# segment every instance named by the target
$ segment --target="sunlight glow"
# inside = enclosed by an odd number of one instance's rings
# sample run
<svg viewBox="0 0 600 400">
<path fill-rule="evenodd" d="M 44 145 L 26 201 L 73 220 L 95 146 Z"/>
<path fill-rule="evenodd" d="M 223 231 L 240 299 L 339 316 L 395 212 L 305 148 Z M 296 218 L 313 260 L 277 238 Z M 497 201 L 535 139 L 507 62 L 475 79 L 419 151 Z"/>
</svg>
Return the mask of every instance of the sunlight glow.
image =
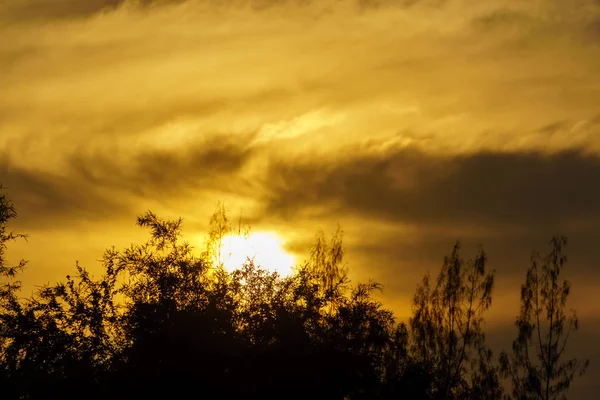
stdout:
<svg viewBox="0 0 600 400">
<path fill-rule="evenodd" d="M 294 257 L 286 252 L 282 246 L 282 241 L 279 236 L 274 233 L 268 232 L 261 232 L 257 233 L 252 233 L 247 236 L 229 235 L 223 238 L 220 254 L 221 261 L 226 269 L 231 272 L 241 267 L 248 258 L 253 259 L 256 264 L 272 272 L 276 272 L 283 276 L 287 276 L 291 274 L 294 263 Z"/>
</svg>

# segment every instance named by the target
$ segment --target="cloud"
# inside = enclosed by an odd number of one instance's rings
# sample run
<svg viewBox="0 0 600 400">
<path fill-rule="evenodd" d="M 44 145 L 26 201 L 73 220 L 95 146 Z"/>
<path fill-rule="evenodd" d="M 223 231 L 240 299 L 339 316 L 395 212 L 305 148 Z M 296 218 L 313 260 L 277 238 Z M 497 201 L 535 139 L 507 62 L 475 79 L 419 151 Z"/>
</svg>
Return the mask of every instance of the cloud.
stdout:
<svg viewBox="0 0 600 400">
<path fill-rule="evenodd" d="M 333 166 L 308 162 L 300 165 L 274 164 L 269 182 L 279 182 L 273 188 L 268 208 L 269 212 L 275 212 L 292 216 L 297 210 L 321 203 L 329 203 L 335 208 L 372 217 L 424 225 L 478 224 L 492 226 L 498 223 L 527 227 L 559 228 L 568 223 L 587 223 L 600 218 L 600 189 L 591 183 L 600 178 L 600 158 L 573 151 L 551 154 L 535 153 L 499 153 L 489 152 L 452 156 L 436 156 L 408 149 L 385 154 L 367 155 L 343 160 Z"/>
<path fill-rule="evenodd" d="M 0 85 L 4 94 L 0 100 L 0 149 L 9 140 L 33 142 L 42 138 L 58 152 L 71 153 L 80 144 L 100 146 L 118 140 L 125 148 L 157 127 L 188 118 L 201 129 L 203 135 L 237 134 L 251 131 L 276 132 L 273 147 L 292 153 L 330 149 L 331 153 L 365 138 L 389 143 L 400 132 L 411 132 L 426 151 L 453 152 L 506 149 L 515 150 L 539 150 L 549 145 L 542 134 L 519 137 L 553 121 L 562 120 L 576 124 L 597 115 L 595 79 L 600 60 L 600 48 L 581 39 L 580 23 L 591 23 L 600 13 L 588 6 L 588 12 L 557 13 L 561 6 L 546 2 L 537 10 L 521 2 L 488 2 L 475 6 L 462 1 L 424 1 L 397 7 L 393 1 L 360 12 L 352 1 L 312 4 L 283 3 L 257 11 L 251 7 L 219 7 L 210 1 L 163 2 L 154 7 L 108 7 L 105 12 L 68 21 L 17 23 L 0 28 L 1 34 L 15 39 L 0 43 Z M 585 147 L 599 153 L 598 131 L 580 132 L 576 142 L 567 133 L 555 136 L 552 149 Z M 43 154 L 26 153 L 27 158 L 44 159 Z M 505 24 L 517 26 L 507 38 Z"/>
<path fill-rule="evenodd" d="M 210 140 L 197 143 L 184 150 L 156 150 L 134 153 L 95 154 L 92 150 L 71 154 L 67 165 L 60 174 L 14 166 L 6 156 L 0 164 L 0 177 L 20 211 L 19 223 L 26 228 L 57 227 L 71 224 L 75 221 L 98 221 L 104 219 L 117 219 L 124 215 L 130 218 L 143 211 L 142 206 L 144 200 L 151 199 L 166 201 L 176 199 L 180 201 L 192 198 L 204 189 L 224 192 L 241 190 L 245 184 L 244 178 L 238 174 L 252 156 L 252 150 L 225 140 Z"/>
<path fill-rule="evenodd" d="M 190 214 L 227 196 L 246 200 L 254 206 L 245 215 L 255 224 L 273 223 L 297 236 L 340 221 L 347 232 L 353 258 L 381 257 L 381 266 L 370 266 L 389 276 L 390 285 L 398 268 L 417 276 L 425 266 L 436 265 L 457 237 L 472 245 L 483 243 L 502 266 L 523 259 L 555 230 L 571 234 L 577 255 L 592 266 L 599 195 L 593 184 L 599 177 L 600 132 L 598 75 L 600 54 L 597 38 L 600 4 L 596 1 L 445 0 L 317 1 L 159 1 L 127 2 L 116 0 L 3 0 L 0 9 L 0 38 L 0 71 L 0 154 L 10 154 L 2 159 L 0 179 L 9 186 L 28 228 L 58 225 L 64 230 L 77 219 L 133 217 L 144 209 L 167 203 L 170 214 Z"/>
<path fill-rule="evenodd" d="M 135 216 L 149 208 L 164 216 L 183 216 L 191 239 L 199 237 L 217 200 L 225 200 L 233 215 L 242 208 L 244 219 L 258 229 L 273 229 L 285 236 L 289 245 L 301 258 L 317 228 L 330 232 L 338 221 L 346 232 L 347 256 L 355 278 L 377 278 L 386 285 L 386 303 L 406 309 L 417 282 L 427 269 L 436 270 L 456 239 L 462 239 L 467 258 L 480 243 L 488 251 L 491 267 L 498 270 L 500 311 L 504 322 L 519 310 L 514 302 L 532 249 L 543 250 L 552 233 L 567 233 L 575 295 L 597 285 L 600 206 L 600 128 L 598 72 L 600 68 L 600 3 L 596 1 L 447 0 L 243 1 L 0 0 L 0 38 L 0 68 L 0 177 L 20 212 L 17 229 L 33 235 L 23 249 L 31 252 L 31 273 L 48 279 L 68 272 L 74 258 L 93 263 L 104 246 L 127 244 L 143 232 L 134 229 Z M 598 315 L 589 299 L 581 297 L 573 304 L 585 315 Z"/>
<path fill-rule="evenodd" d="M 600 239 L 596 227 L 600 221 L 600 190 L 592 183 L 600 179 L 600 158 L 583 152 L 567 151 L 551 154 L 540 152 L 487 152 L 457 155 L 433 155 L 413 148 L 373 154 L 338 156 L 337 163 L 319 162 L 308 159 L 273 163 L 266 179 L 269 189 L 264 199 L 263 219 L 279 219 L 298 225 L 332 227 L 338 221 L 347 232 L 350 263 L 359 266 L 358 277 L 374 277 L 386 283 L 394 297 L 412 292 L 414 285 L 428 268 L 434 272 L 457 239 L 465 244 L 465 256 L 472 256 L 479 244 L 489 253 L 492 268 L 497 269 L 501 278 L 513 284 L 520 281 L 533 249 L 546 251 L 546 242 L 554 234 L 567 235 L 570 239 L 569 253 L 575 266 L 570 274 L 590 282 L 597 278 L 599 258 L 595 245 Z"/>
<path fill-rule="evenodd" d="M 159 201 L 184 193 L 178 209 L 190 208 L 199 192 L 214 205 L 213 196 L 229 195 L 254 199 L 255 205 L 282 215 L 311 218 L 331 212 L 350 213 L 358 227 L 367 217 L 419 228 L 413 235 L 439 237 L 467 235 L 562 228 L 567 220 L 583 225 L 597 216 L 590 202 L 598 197 L 590 187 L 575 191 L 576 180 L 567 176 L 557 184 L 564 192 L 554 193 L 550 176 L 565 176 L 564 171 L 592 180 L 596 171 L 594 154 L 600 154 L 597 71 L 600 67 L 600 49 L 583 27 L 591 27 L 600 16 L 597 2 L 577 0 L 577 7 L 558 2 L 487 1 L 475 4 L 464 0 L 378 1 L 359 8 L 357 2 L 213 2 L 189 0 L 184 2 L 150 2 L 152 7 L 119 4 L 117 0 L 83 2 L 70 0 L 3 2 L 2 15 L 15 11 L 9 23 L 0 23 L 0 35 L 13 38 L 0 44 L 0 151 L 11 154 L 9 178 L 13 187 L 50 187 L 41 196 L 74 202 L 73 210 L 109 206 L 119 198 L 118 209 L 139 208 L 154 200 Z M 74 200 L 60 198 L 53 188 L 67 184 L 77 188 Z M 546 199 L 541 205 L 527 179 L 537 180 Z M 29 176 L 30 185 L 18 184 L 17 173 Z M 566 190 L 573 191 L 573 207 L 568 208 Z M 41 214 L 52 215 L 49 207 L 40 209 Z"/>
<path fill-rule="evenodd" d="M 99 220 L 116 217 L 127 211 L 128 205 L 99 188 L 80 181 L 71 176 L 63 176 L 38 170 L 31 170 L 14 166 L 4 157 L 0 162 L 0 179 L 19 212 L 19 217 L 16 222 L 19 228 L 27 232 L 32 229 L 56 229 L 63 228 L 87 221 Z"/>
<path fill-rule="evenodd" d="M 104 10 L 113 9 L 126 0 L 88 0 L 84 1 L 62 0 L 5 0 L 2 11 L 0 14 L 0 22 L 3 16 L 5 20 L 43 20 L 69 18 L 87 16 Z"/>
<path fill-rule="evenodd" d="M 102 154 L 77 154 L 72 157 L 71 162 L 75 176 L 93 185 L 130 191 L 136 195 L 147 196 L 158 193 L 169 196 L 185 196 L 186 189 L 193 191 L 203 188 L 215 188 L 238 184 L 235 180 L 236 174 L 245 165 L 252 153 L 250 149 L 245 148 L 241 145 L 222 139 L 202 143 L 185 150 L 165 151 L 157 150 L 135 154 L 134 158 L 130 160 Z"/>
</svg>

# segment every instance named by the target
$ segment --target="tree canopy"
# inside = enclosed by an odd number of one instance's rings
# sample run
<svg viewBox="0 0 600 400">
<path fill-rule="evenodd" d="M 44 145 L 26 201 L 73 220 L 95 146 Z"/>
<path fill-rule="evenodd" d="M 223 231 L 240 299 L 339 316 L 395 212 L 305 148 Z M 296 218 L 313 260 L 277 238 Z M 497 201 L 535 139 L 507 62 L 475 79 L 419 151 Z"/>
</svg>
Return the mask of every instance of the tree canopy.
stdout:
<svg viewBox="0 0 600 400">
<path fill-rule="evenodd" d="M 375 281 L 353 284 L 347 277 L 341 229 L 328 241 L 323 233 L 318 233 L 308 260 L 287 278 L 266 270 L 249 259 L 234 272 L 227 272 L 219 262 L 219 243 L 228 228 L 228 220 L 222 205 L 213 216 L 206 249 L 197 254 L 182 238 L 182 220 L 164 220 L 149 211 L 138 218 L 137 225 L 149 231 L 149 241 L 122 249 L 108 248 L 102 259 L 102 275 L 96 278 L 78 263 L 64 281 L 44 286 L 31 298 L 20 299 L 18 275 L 27 263 L 8 266 L 4 252 L 8 242 L 23 236 L 10 232 L 7 224 L 18 215 L 5 194 L 0 193 L 0 382 L 3 399 L 81 399 L 175 398 L 179 397 L 263 399 L 267 398 L 388 399 L 500 399 L 505 397 L 550 399 L 567 389 L 575 373 L 582 373 L 588 362 L 571 361 L 559 362 L 570 333 L 579 327 L 575 316 L 568 318 L 562 311 L 571 286 L 557 282 L 563 264 L 562 239 L 553 239 L 553 252 L 545 259 L 539 275 L 537 262 L 530 268 L 522 293 L 523 307 L 516 323 L 520 330 L 511 355 L 503 354 L 498 364 L 485 341 L 485 312 L 491 307 L 495 273 L 487 269 L 487 258 L 482 249 L 473 260 L 463 260 L 457 242 L 434 280 L 427 274 L 415 292 L 412 317 L 408 324 L 396 320 L 394 314 L 380 303 L 374 294 L 383 287 Z M 534 367 L 527 345 L 538 336 L 543 339 L 539 344 L 539 365 Z M 549 323 L 547 336 L 541 336 L 539 319 L 544 309 Z M 513 391 L 504 390 L 500 373 L 512 377 Z"/>
</svg>

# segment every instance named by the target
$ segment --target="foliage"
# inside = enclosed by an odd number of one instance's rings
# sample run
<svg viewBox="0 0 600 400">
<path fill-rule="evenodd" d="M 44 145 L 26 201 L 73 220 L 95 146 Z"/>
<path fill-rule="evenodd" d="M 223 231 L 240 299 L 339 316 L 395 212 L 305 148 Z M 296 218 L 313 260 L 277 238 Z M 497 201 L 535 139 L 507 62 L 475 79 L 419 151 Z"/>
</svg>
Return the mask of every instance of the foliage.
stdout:
<svg viewBox="0 0 600 400">
<path fill-rule="evenodd" d="M 149 241 L 120 250 L 111 247 L 102 258 L 103 273 L 97 279 L 78 263 L 65 281 L 42 287 L 29 299 L 18 298 L 20 285 L 14 278 L 26 266 L 24 261 L 10 268 L 5 261 L 6 243 L 20 236 L 8 231 L 7 222 L 16 217 L 16 210 L 4 195 L 0 195 L 0 276 L 3 285 L 0 294 L 0 382 L 4 399 L 110 399 L 190 397 L 264 399 L 288 398 L 367 399 L 496 399 L 504 395 L 491 351 L 485 345 L 484 314 L 490 306 L 494 275 L 486 270 L 487 257 L 481 250 L 473 261 L 462 260 L 458 243 L 446 259 L 434 285 L 427 275 L 414 296 L 414 315 L 408 326 L 395 320 L 393 313 L 374 298 L 382 286 L 373 281 L 351 285 L 343 259 L 344 251 L 340 228 L 329 240 L 319 231 L 307 262 L 286 278 L 267 271 L 249 259 L 239 269 L 229 273 L 222 267 L 220 251 L 223 238 L 233 231 L 221 203 L 210 222 L 209 236 L 201 255 L 182 239 L 182 220 L 164 220 L 149 211 L 138 218 L 137 225 L 150 231 Z M 542 269 L 542 279 L 537 279 L 537 269 L 530 270 L 523 297 L 525 304 L 519 324 L 530 334 L 538 326 L 541 305 L 549 309 L 550 339 L 540 345 L 542 360 L 558 360 L 568 333 L 578 327 L 576 318 L 566 319 L 562 311 L 569 285 L 556 286 L 559 268 L 563 263 L 559 247 Z M 565 386 L 559 375 L 584 370 L 567 362 L 528 370 L 539 381 L 545 372 L 559 381 L 549 391 Z M 506 370 L 514 374 L 521 366 L 523 344 L 533 337 L 522 334 Z M 240 220 L 238 234 L 244 234 Z M 558 326 L 567 323 L 567 332 Z"/>
<path fill-rule="evenodd" d="M 326 290 L 331 290 L 345 283 L 347 278 L 347 270 L 346 266 L 342 264 L 344 252 L 343 243 L 343 231 L 338 227 L 337 231 L 333 234 L 329 244 L 322 230 L 318 231 L 313 245 L 310 252 L 310 258 L 307 265 L 314 273 L 318 277 L 320 285 Z"/>
<path fill-rule="evenodd" d="M 6 256 L 7 243 L 16 239 L 26 237 L 8 230 L 8 222 L 17 217 L 17 213 L 13 205 L 2 190 L 0 185 L 0 385 L 9 389 L 6 378 L 11 377 L 14 381 L 18 366 L 19 353 L 15 351 L 15 344 L 27 338 L 27 330 L 25 326 L 26 318 L 24 308 L 20 301 L 18 296 L 21 286 L 21 282 L 16 280 L 16 276 L 25 268 L 26 263 L 23 259 L 16 265 L 9 265 Z"/>
<path fill-rule="evenodd" d="M 220 266 L 227 255 L 222 252 L 227 250 L 223 248 L 224 240 L 228 235 L 236 235 L 247 238 L 250 232 L 250 227 L 242 223 L 242 218 L 239 219 L 237 231 L 233 229 L 230 219 L 228 218 L 224 203 L 218 202 L 215 212 L 212 215 L 209 222 L 208 235 L 205 245 L 205 249 L 202 256 L 204 260 L 216 266 Z M 182 222 L 178 221 L 179 225 Z"/>
<path fill-rule="evenodd" d="M 429 273 L 425 276 L 414 297 L 413 307 L 414 315 L 410 321 L 413 337 L 413 352 L 415 357 L 433 369 L 432 396 L 445 399 L 474 397 L 490 399 L 498 397 L 496 384 L 483 390 L 480 384 L 484 382 L 498 382 L 494 377 L 495 369 L 490 363 L 489 349 L 485 348 L 484 315 L 491 305 L 494 280 L 494 272 L 486 272 L 487 258 L 483 250 L 479 251 L 474 260 L 465 262 L 460 256 L 460 244 L 456 243 L 450 255 L 445 257 L 443 265 L 434 285 L 431 285 Z M 471 385 L 468 378 L 473 382 L 478 381 L 479 385 Z M 482 393 L 474 396 L 475 389 Z"/>
<path fill-rule="evenodd" d="M 8 265 L 6 258 L 7 243 L 20 238 L 26 238 L 26 236 L 8 230 L 8 222 L 17 217 L 17 212 L 13 205 L 2 190 L 2 186 L 0 184 L 0 277 L 2 281 L 0 285 L 0 300 L 4 307 L 17 307 L 16 300 L 16 294 L 20 288 L 21 284 L 19 281 L 15 281 L 15 277 L 25 268 L 26 261 L 22 260 L 16 265 Z"/>
<path fill-rule="evenodd" d="M 533 253 L 530 267 L 527 272 L 525 284 L 521 288 L 521 311 L 515 323 L 518 329 L 518 335 L 513 344 L 512 354 L 502 353 L 501 358 L 502 368 L 505 375 L 512 380 L 514 397 L 518 399 L 541 399 L 546 400 L 563 398 L 575 377 L 584 373 L 589 363 L 589 360 L 565 359 L 567 344 L 572 333 L 578 329 L 579 323 L 574 310 L 570 316 L 564 312 L 571 287 L 567 280 L 561 281 L 561 273 L 567 261 L 564 249 L 568 240 L 564 237 L 555 237 L 550 241 L 551 249 L 549 254 L 542 258 L 537 252 Z"/>
</svg>

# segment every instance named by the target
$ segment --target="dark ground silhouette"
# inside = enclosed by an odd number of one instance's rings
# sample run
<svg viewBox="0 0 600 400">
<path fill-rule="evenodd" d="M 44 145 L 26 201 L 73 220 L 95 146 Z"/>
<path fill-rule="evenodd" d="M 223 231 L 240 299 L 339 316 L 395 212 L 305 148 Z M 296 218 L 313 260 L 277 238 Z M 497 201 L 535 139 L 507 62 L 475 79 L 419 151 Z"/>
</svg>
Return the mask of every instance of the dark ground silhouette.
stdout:
<svg viewBox="0 0 600 400">
<path fill-rule="evenodd" d="M 345 274 L 341 231 L 328 240 L 318 234 L 309 259 L 291 277 L 280 277 L 248 261 L 242 268 L 230 274 L 213 262 L 227 219 L 221 206 L 213 217 L 207 250 L 199 257 L 181 239 L 181 221 L 164 221 L 149 212 L 137 219 L 140 226 L 150 230 L 149 242 L 122 250 L 110 249 L 103 255 L 103 275 L 96 280 L 80 265 L 65 282 L 43 287 L 32 298 L 20 299 L 18 274 L 26 265 L 8 266 L 5 259 L 6 244 L 20 236 L 9 232 L 7 223 L 18 215 L 4 193 L 0 192 L 0 387 L 2 399 L 130 399 L 134 398 L 341 399 L 557 399 L 587 365 L 587 361 L 564 360 L 563 352 L 570 334 L 579 327 L 576 318 L 567 318 L 563 311 L 570 287 L 558 278 L 566 260 L 563 255 L 564 238 L 554 238 L 548 257 L 535 258 L 522 289 L 522 309 L 517 319 L 518 335 L 511 354 L 505 353 L 497 360 L 485 343 L 484 316 L 492 301 L 495 272 L 486 270 L 487 258 L 482 249 L 473 260 L 463 260 L 458 242 L 446 258 L 435 280 L 427 275 L 414 296 L 413 316 L 407 324 L 397 322 L 393 314 L 372 297 L 381 286 L 374 282 L 351 285 Z"/>
</svg>

